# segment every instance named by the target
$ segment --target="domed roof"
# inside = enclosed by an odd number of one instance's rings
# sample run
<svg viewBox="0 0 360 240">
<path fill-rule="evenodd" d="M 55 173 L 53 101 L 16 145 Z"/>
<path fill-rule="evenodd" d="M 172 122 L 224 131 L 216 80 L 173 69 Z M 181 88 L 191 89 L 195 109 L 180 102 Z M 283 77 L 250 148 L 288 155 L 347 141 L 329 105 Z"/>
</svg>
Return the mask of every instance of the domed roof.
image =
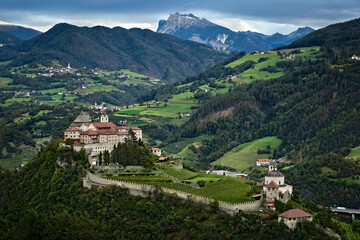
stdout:
<svg viewBox="0 0 360 240">
<path fill-rule="evenodd" d="M 274 170 L 269 172 L 266 174 L 266 177 L 284 177 L 284 176 L 281 172 L 275 171 Z"/>
</svg>

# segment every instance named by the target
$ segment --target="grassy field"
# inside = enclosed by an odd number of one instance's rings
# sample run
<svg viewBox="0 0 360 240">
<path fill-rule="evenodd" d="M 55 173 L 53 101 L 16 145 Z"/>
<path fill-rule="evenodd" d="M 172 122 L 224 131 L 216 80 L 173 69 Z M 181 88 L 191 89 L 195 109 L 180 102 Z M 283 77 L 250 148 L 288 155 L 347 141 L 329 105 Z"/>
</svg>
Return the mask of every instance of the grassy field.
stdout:
<svg viewBox="0 0 360 240">
<path fill-rule="evenodd" d="M 276 137 L 266 137 L 247 143 L 241 144 L 230 151 L 224 154 L 221 158 L 211 164 L 215 165 L 219 165 L 228 166 L 236 169 L 242 171 L 250 167 L 256 167 L 256 160 L 263 158 L 268 158 L 270 154 L 257 154 L 257 149 L 265 149 L 269 145 L 272 149 L 280 144 L 281 140 Z"/>
<path fill-rule="evenodd" d="M 284 75 L 283 69 L 278 68 L 278 72 L 259 71 L 260 69 L 265 68 L 269 66 L 275 67 L 277 62 L 284 61 L 291 61 L 291 59 L 283 58 L 274 51 L 270 51 L 265 54 L 256 54 L 258 55 L 251 54 L 247 54 L 243 57 L 233 62 L 232 62 L 225 66 L 233 68 L 248 61 L 252 61 L 256 63 L 255 67 L 247 70 L 245 72 L 241 73 L 239 78 L 238 78 L 233 81 L 240 83 L 249 83 L 256 80 L 265 80 L 278 78 Z M 322 55 L 321 54 L 318 47 L 308 47 L 299 49 L 302 53 L 296 53 L 294 58 L 304 58 L 312 60 L 315 60 Z M 296 49 L 289 49 L 285 50 L 281 50 L 281 53 L 287 53 L 287 54 Z M 259 59 L 266 58 L 266 60 L 259 63 Z"/>
<path fill-rule="evenodd" d="M 355 159 L 360 158 L 360 146 L 356 147 L 351 150 L 351 153 L 345 158 L 353 158 Z"/>
<path fill-rule="evenodd" d="M 203 187 L 199 189 L 194 188 L 190 186 L 183 184 L 170 182 L 168 183 L 161 182 L 148 184 L 172 189 L 186 192 L 209 198 L 227 202 L 234 203 L 238 203 L 250 201 L 253 201 L 252 195 L 255 192 L 260 194 L 260 189 L 256 189 L 255 191 L 252 191 L 252 187 L 247 180 L 228 177 L 216 181 L 208 183 Z"/>
<path fill-rule="evenodd" d="M 31 158 L 35 156 L 36 153 L 32 150 L 29 148 L 23 148 L 21 154 L 5 158 L 0 158 L 0 165 L 4 167 L 9 169 L 13 169 L 24 163 L 24 164 L 28 162 Z"/>
<path fill-rule="evenodd" d="M 182 94 L 175 95 L 167 102 L 163 102 L 156 106 L 152 104 L 150 107 L 144 106 L 140 106 L 122 110 L 114 113 L 117 115 L 131 115 L 152 116 L 159 116 L 169 118 L 178 118 L 180 113 L 192 113 L 194 110 L 190 106 L 197 106 L 197 104 L 193 102 L 193 97 L 194 93 L 191 92 L 181 93 Z"/>
<path fill-rule="evenodd" d="M 13 80 L 10 78 L 4 77 L 0 77 L 0 86 L 5 86 L 9 85 L 13 83 Z"/>
<path fill-rule="evenodd" d="M 191 138 L 189 138 L 183 139 L 177 142 L 173 143 L 170 144 L 164 147 L 163 150 L 169 153 L 173 154 L 177 154 L 187 147 L 187 146 L 192 144 L 196 142 L 201 142 L 207 136 L 202 135 L 197 137 Z"/>
<path fill-rule="evenodd" d="M 1 105 L 3 106 L 9 106 L 14 103 L 17 102 L 27 102 L 31 101 L 31 98 L 10 98 L 12 99 L 8 99 L 4 102 L 6 103 Z"/>
<path fill-rule="evenodd" d="M 5 65 L 7 65 L 13 61 L 11 60 L 7 61 L 0 62 L 0 66 Z"/>
<path fill-rule="evenodd" d="M 197 174 L 197 173 L 189 171 L 185 169 L 178 169 L 166 167 L 162 167 L 161 170 L 162 171 L 168 175 L 178 179 L 180 180 L 184 180 L 195 177 Z"/>
</svg>

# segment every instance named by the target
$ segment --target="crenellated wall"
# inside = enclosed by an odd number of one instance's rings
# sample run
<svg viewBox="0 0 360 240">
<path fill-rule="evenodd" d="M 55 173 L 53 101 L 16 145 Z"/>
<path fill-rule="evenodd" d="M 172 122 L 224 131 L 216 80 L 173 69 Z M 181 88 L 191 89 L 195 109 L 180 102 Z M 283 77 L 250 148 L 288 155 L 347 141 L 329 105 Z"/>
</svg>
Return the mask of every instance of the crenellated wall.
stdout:
<svg viewBox="0 0 360 240">
<path fill-rule="evenodd" d="M 149 196 L 152 192 L 156 190 L 156 187 L 144 184 L 139 184 L 130 182 L 114 180 L 107 179 L 99 177 L 88 172 L 85 180 L 84 178 L 84 187 L 91 188 L 91 184 L 102 185 L 114 185 L 129 189 L 132 195 L 145 197 Z M 234 214 L 239 211 L 258 211 L 261 205 L 262 199 L 243 203 L 231 203 L 220 201 L 218 201 L 219 205 L 219 209 L 225 212 L 230 214 Z M 189 200 L 203 204 L 208 205 L 215 200 L 204 197 L 180 191 L 172 189 L 166 188 L 161 188 L 162 192 L 166 194 L 175 195 L 182 199 Z"/>
</svg>

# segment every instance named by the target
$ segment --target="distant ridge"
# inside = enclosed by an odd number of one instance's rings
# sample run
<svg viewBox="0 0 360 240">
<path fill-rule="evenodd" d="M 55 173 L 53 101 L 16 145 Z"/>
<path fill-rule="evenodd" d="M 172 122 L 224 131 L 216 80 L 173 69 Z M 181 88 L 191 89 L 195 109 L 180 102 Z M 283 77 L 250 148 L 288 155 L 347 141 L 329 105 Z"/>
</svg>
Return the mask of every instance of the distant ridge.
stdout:
<svg viewBox="0 0 360 240">
<path fill-rule="evenodd" d="M 4 45 L 11 44 L 19 43 L 23 41 L 23 40 L 5 31 L 1 30 L 0 31 L 0 44 Z"/>
<path fill-rule="evenodd" d="M 28 28 L 21 26 L 9 23 L 2 21 L 0 21 L 0 30 L 7 32 L 20 39 L 24 40 L 28 40 L 37 36 L 41 34 L 42 32 L 35 30 L 31 28 Z"/>
<path fill-rule="evenodd" d="M 236 32 L 222 26 L 213 23 L 204 18 L 200 18 L 191 14 L 185 14 L 175 13 L 170 15 L 168 19 L 159 21 L 157 32 L 162 33 L 170 34 L 185 40 L 190 40 L 209 45 L 213 48 L 218 50 L 241 51 L 245 51 L 250 52 L 258 50 L 259 51 L 265 51 L 288 44 L 314 31 L 314 29 L 307 27 L 301 28 L 287 35 L 283 35 L 278 33 L 271 35 L 266 35 L 259 33 L 249 31 L 243 32 Z"/>
<path fill-rule="evenodd" d="M 341 47 L 351 48 L 351 51 L 358 50 L 360 43 L 360 18 L 340 23 L 330 25 L 326 27 L 313 32 L 302 38 L 285 47 L 288 48 L 304 47 L 313 46 L 321 46 L 338 47 L 343 46 Z"/>
<path fill-rule="evenodd" d="M 56 25 L 48 31 L 32 39 L 17 45 L 0 48 L 0 61 L 13 60 L 12 65 L 17 66 L 33 63 L 41 63 L 45 65 L 50 65 L 54 60 L 58 61 L 65 67 L 69 61 L 73 67 L 98 67 L 104 69 L 116 69 L 127 68 L 139 73 L 158 78 L 171 81 L 183 80 L 187 77 L 204 70 L 210 67 L 216 63 L 228 57 L 228 54 L 218 52 L 204 45 L 190 41 L 185 41 L 172 36 L 153 32 L 149 30 L 143 30 L 136 28 L 128 30 L 120 27 L 110 28 L 98 26 L 90 28 L 88 27 L 79 27 L 64 23 Z"/>
</svg>

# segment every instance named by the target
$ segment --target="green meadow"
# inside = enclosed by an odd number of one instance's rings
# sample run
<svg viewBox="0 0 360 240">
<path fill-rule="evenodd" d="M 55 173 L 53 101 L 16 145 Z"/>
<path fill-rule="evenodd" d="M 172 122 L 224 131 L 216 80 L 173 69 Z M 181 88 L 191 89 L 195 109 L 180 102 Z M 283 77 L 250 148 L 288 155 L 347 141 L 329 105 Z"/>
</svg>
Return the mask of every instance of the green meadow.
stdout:
<svg viewBox="0 0 360 240">
<path fill-rule="evenodd" d="M 281 144 L 281 140 L 276 137 L 272 136 L 273 137 L 266 137 L 250 142 L 241 144 L 230 151 L 224 154 L 221 158 L 211 164 L 215 165 L 219 165 L 231 167 L 236 169 L 242 171 L 250 167 L 256 167 L 256 160 L 263 158 L 268 158 L 270 154 L 257 154 L 257 149 L 266 149 L 268 145 L 272 149 L 277 146 Z"/>
</svg>

